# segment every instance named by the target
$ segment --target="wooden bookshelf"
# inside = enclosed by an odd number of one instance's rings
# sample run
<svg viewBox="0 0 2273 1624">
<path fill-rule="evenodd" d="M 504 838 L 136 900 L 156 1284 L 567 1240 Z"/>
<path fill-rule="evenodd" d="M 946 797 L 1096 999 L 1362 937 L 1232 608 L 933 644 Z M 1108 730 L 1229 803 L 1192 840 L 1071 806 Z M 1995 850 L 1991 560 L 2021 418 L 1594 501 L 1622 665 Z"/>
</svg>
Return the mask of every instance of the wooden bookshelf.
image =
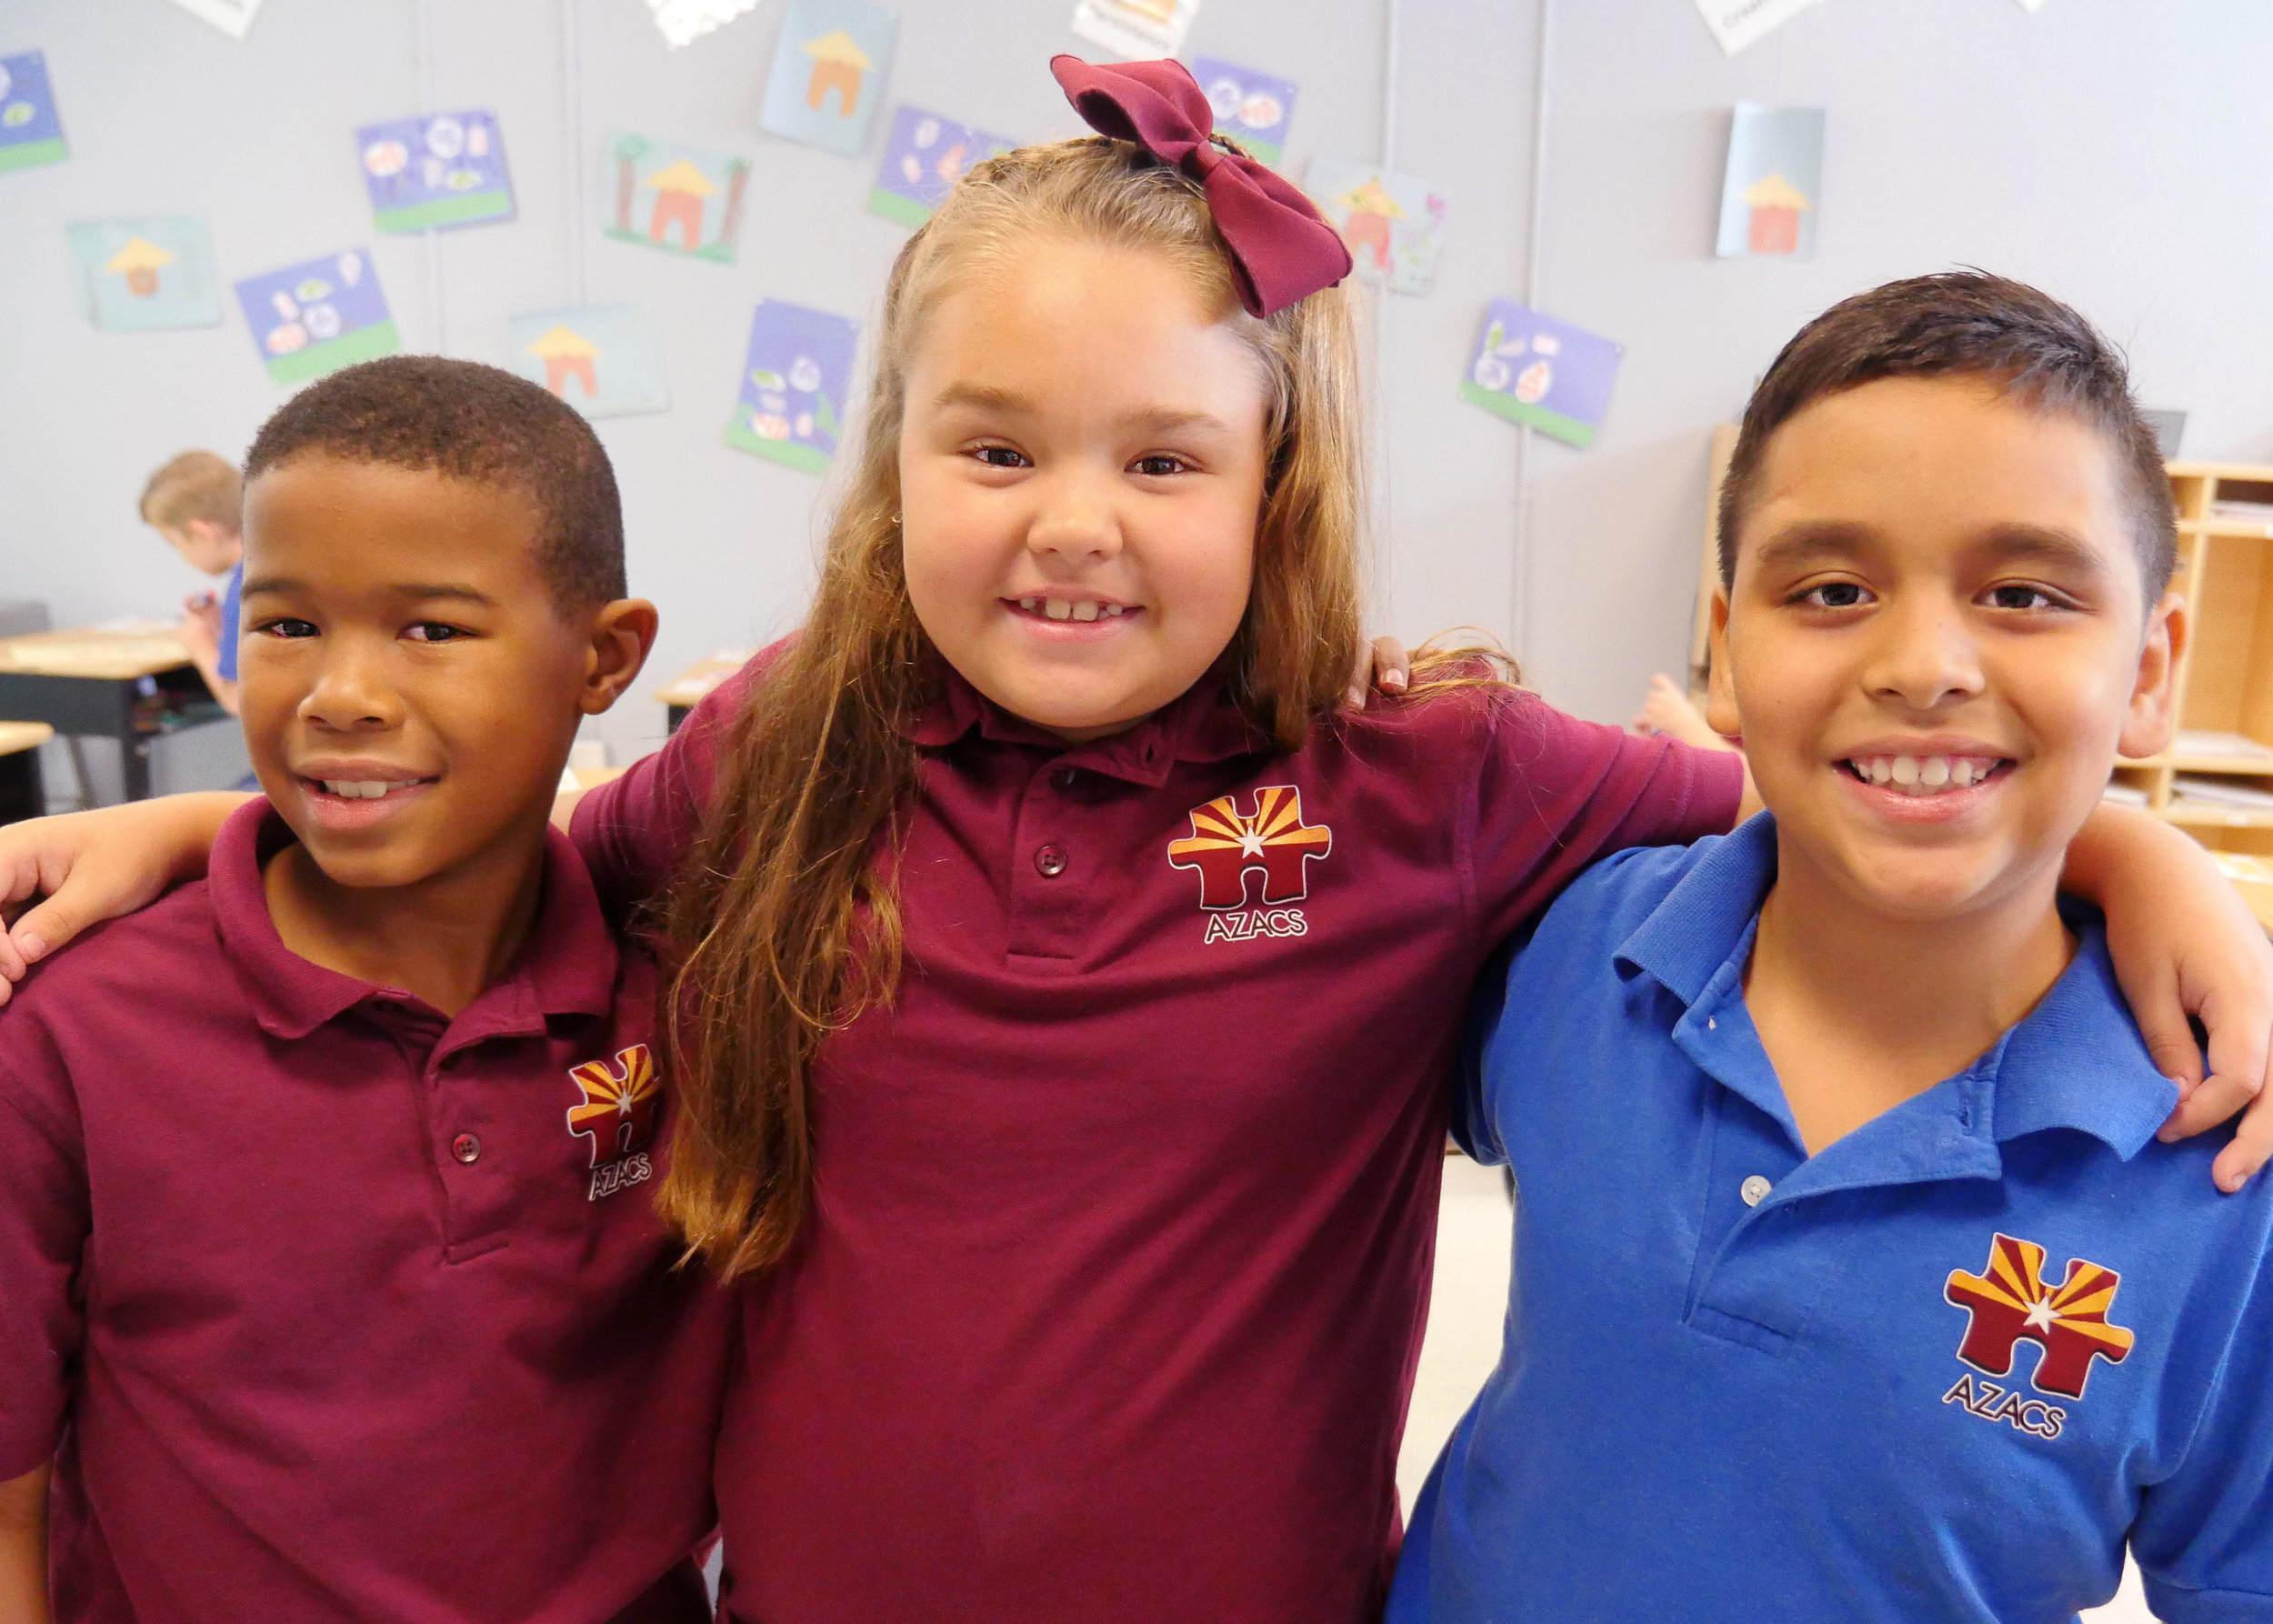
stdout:
<svg viewBox="0 0 2273 1624">
<path fill-rule="evenodd" d="M 2228 806 L 2188 796 L 2186 778 L 2273 796 L 2273 467 L 2176 461 L 2167 466 L 2178 512 L 2178 558 L 2171 586 L 2186 596 L 2191 637 L 2177 673 L 2180 737 L 2169 752 L 2118 764 L 2113 781 L 2145 793 L 2149 808 L 2217 851 L 2273 857 L 2273 806 Z M 1724 424 L 1715 430 L 1711 451 L 1704 541 L 1690 653 L 1689 687 L 1700 697 L 1709 678 L 1708 608 L 1718 579 L 1715 520 L 1720 486 L 1736 438 L 1736 426 Z M 2218 735 L 2239 741 L 2232 748 L 2219 746 Z"/>
</svg>

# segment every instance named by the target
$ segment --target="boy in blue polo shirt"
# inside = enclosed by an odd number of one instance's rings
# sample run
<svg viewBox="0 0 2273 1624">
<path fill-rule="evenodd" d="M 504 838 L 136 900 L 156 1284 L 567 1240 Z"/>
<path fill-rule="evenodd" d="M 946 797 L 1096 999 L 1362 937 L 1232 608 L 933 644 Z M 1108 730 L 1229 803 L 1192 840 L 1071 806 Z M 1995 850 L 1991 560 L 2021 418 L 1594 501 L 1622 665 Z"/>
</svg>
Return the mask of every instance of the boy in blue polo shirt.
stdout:
<svg viewBox="0 0 2273 1624">
<path fill-rule="evenodd" d="M 1517 1188 L 1516 1285 L 1502 1362 L 1454 1435 L 1414 1510 L 1391 1620 L 2063 1620 L 2114 1594 L 2128 1542 L 2163 1619 L 2273 1619 L 2273 1187 L 2219 1196 L 2208 1173 L 2218 1141 L 2157 1142 L 2177 1091 L 2151 1062 L 2111 975 L 2099 924 L 2056 901 L 2061 849 L 2095 805 L 2113 759 L 2164 748 L 2184 627 L 2168 485 L 2115 351 L 2076 314 L 2031 288 L 1970 272 L 1895 283 L 1834 306 L 1787 346 L 1750 403 L 1722 500 L 1712 722 L 1742 739 L 1768 812 L 1725 838 L 1612 857 L 1576 883 L 1543 920 L 1484 1018 L 1461 1135 L 1474 1155 L 1511 1163 Z"/>
</svg>

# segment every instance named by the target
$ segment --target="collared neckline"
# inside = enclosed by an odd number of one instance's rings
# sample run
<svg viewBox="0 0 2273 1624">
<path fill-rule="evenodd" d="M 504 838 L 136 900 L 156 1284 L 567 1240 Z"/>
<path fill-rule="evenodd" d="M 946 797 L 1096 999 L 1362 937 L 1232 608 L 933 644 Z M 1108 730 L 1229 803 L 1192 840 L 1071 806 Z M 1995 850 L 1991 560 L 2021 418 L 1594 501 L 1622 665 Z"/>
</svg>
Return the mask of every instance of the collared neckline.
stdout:
<svg viewBox="0 0 2273 1624">
<path fill-rule="evenodd" d="M 975 731 L 990 742 L 1046 749 L 1058 758 L 1053 765 L 1090 769 L 1139 786 L 1157 787 L 1178 762 L 1207 763 L 1271 751 L 1274 742 L 1241 713 L 1228 694 L 1229 655 L 1226 655 L 1185 694 L 1122 733 L 1076 745 L 994 704 L 942 661 L 941 697 L 907 726 L 905 735 L 920 747 L 946 749 Z"/>
<path fill-rule="evenodd" d="M 2078 945 L 2067 967 L 2033 1009 L 1964 1071 L 1927 1092 L 1948 1091 L 1974 1135 L 1998 1143 L 2054 1127 L 2090 1133 L 2127 1161 L 2147 1143 L 2178 1103 L 2178 1089 L 2156 1067 L 2118 987 L 2098 913 L 2062 898 L 2062 915 Z M 1690 1008 L 1680 1028 L 1704 1025 L 1705 1005 L 1742 1007 L 1742 979 L 1762 903 L 1777 875 L 1777 851 L 1773 816 L 1764 811 L 1729 835 L 1703 842 L 1708 847 L 1615 953 L 1620 970 L 1647 974 Z M 1772 1115 L 1790 1123 L 1779 1086 Z"/>
<path fill-rule="evenodd" d="M 266 861 L 295 837 L 265 797 L 255 797 L 227 818 L 210 855 L 207 884 L 216 924 L 259 1025 L 274 1037 L 295 1041 L 365 1000 L 424 1009 L 410 993 L 363 981 L 302 958 L 284 945 L 266 907 L 263 872 Z M 619 949 L 606 923 L 589 874 L 571 841 L 548 827 L 539 909 L 527 937 L 503 976 L 447 1025 L 453 1042 L 539 1032 L 547 1015 L 606 1015 L 613 1006 Z"/>
</svg>

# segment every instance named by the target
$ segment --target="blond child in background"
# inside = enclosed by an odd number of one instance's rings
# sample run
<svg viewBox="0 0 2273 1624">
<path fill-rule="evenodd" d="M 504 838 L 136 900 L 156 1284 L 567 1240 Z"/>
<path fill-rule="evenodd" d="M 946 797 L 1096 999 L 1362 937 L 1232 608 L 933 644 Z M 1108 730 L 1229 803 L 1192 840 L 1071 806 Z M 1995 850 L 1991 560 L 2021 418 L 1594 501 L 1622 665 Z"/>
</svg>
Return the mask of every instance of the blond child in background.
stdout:
<svg viewBox="0 0 2273 1624">
<path fill-rule="evenodd" d="M 202 593 L 186 599 L 179 636 L 213 696 L 231 716 L 239 713 L 236 674 L 239 605 L 242 586 L 241 481 L 236 466 L 209 450 L 188 450 L 171 458 L 150 476 L 138 503 L 139 515 L 194 568 L 226 582 L 222 594 Z"/>
</svg>

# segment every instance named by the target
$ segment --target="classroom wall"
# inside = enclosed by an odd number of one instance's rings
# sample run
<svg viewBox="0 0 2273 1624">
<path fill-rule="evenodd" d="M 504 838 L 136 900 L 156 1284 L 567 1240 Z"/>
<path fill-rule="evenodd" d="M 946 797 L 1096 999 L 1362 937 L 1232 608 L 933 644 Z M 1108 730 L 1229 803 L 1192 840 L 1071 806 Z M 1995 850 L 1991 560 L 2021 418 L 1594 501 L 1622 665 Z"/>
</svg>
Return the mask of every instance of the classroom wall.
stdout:
<svg viewBox="0 0 2273 1624">
<path fill-rule="evenodd" d="M 1969 261 L 2031 278 L 2081 304 L 2131 348 L 2148 403 L 2191 408 L 2188 456 L 2273 460 L 2272 313 L 2248 295 L 2243 270 L 2273 249 L 2273 100 L 2260 94 L 2273 11 L 2228 0 L 2050 0 L 2033 16 L 2011 0 L 1827 0 L 1737 58 L 1723 57 L 1687 0 L 1554 0 L 1541 305 L 1627 347 L 1606 429 L 1589 451 L 1534 444 L 1527 579 L 1516 580 L 1517 430 L 1452 396 L 1486 299 L 1520 287 L 1531 157 L 1534 0 L 1207 0 L 1187 48 L 1286 74 L 1302 85 L 1286 163 L 1383 155 L 1387 26 L 1397 21 L 1391 158 L 1448 192 L 1454 210 L 1439 280 L 1426 298 L 1390 297 L 1377 327 L 1384 546 L 1376 624 L 1410 637 L 1467 622 L 1516 643 L 1546 693 L 1582 715 L 1622 718 L 1652 668 L 1677 669 L 1687 642 L 1708 438 L 1797 323 L 1838 296 L 1887 277 Z M 0 52 L 45 49 L 73 151 L 68 163 L 0 178 L 0 596 L 46 598 L 61 625 L 168 611 L 198 584 L 133 516 L 146 469 L 185 444 L 238 452 L 277 400 L 232 302 L 220 328 L 142 335 L 94 333 L 77 310 L 64 222 L 133 213 L 203 213 L 226 279 L 366 244 L 410 346 L 502 362 L 508 315 L 575 302 L 571 160 L 594 188 L 601 139 L 618 127 L 745 151 L 756 164 L 736 264 L 726 268 L 602 240 L 583 209 L 586 300 L 649 304 L 664 332 L 674 410 L 601 424 L 626 495 L 634 586 L 663 607 L 656 679 L 717 648 L 749 646 L 792 627 L 806 596 L 826 484 L 722 445 L 753 302 L 766 295 L 869 318 L 903 229 L 865 212 L 885 124 L 857 163 L 760 134 L 756 113 L 783 8 L 777 0 L 680 52 L 666 51 L 638 0 L 427 0 L 423 54 L 419 0 L 271 0 L 241 45 L 161 0 L 12 0 L 0 9 Z M 1072 0 L 905 0 L 887 97 L 1037 139 L 1078 129 L 1045 70 L 1050 52 L 1085 49 L 1064 27 Z M 404 239 L 373 234 L 349 133 L 357 123 L 467 105 L 499 112 L 520 206 L 515 221 Z M 1829 109 L 1818 258 L 1800 264 L 1710 257 L 1729 105 L 1739 97 Z M 661 709 L 642 696 L 594 729 L 630 751 L 660 736 Z M 583 64 L 573 102 L 563 81 L 564 20 L 572 18 Z"/>
</svg>

